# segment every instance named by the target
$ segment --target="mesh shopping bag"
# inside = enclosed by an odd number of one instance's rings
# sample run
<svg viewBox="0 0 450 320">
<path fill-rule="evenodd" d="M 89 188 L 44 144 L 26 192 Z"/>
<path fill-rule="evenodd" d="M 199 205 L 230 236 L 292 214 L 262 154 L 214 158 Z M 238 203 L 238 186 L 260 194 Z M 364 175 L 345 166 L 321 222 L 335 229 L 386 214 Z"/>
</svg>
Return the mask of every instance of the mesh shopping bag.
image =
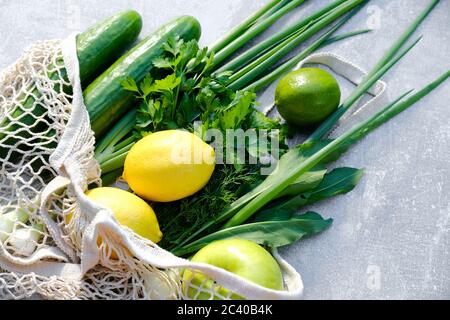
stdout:
<svg viewBox="0 0 450 320">
<path fill-rule="evenodd" d="M 101 185 L 99 165 L 94 158 L 94 135 L 90 127 L 88 114 L 83 101 L 76 50 L 76 34 L 63 41 L 42 41 L 28 48 L 19 60 L 0 74 L 0 229 L 0 299 L 25 298 L 37 294 L 49 299 L 189 299 L 193 298 L 226 299 L 237 297 L 251 299 L 296 299 L 301 297 L 303 287 L 300 275 L 274 251 L 274 255 L 284 273 L 285 291 L 276 291 L 261 287 L 224 270 L 210 265 L 194 263 L 175 256 L 117 223 L 111 211 L 92 202 L 84 193 L 87 189 Z"/>
</svg>

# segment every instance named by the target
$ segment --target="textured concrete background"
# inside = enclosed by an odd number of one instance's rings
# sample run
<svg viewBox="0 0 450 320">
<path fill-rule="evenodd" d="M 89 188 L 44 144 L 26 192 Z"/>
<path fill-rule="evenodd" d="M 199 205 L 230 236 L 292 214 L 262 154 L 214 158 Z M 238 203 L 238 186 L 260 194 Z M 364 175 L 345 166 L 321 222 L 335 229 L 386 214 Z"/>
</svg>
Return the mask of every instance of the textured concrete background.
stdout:
<svg viewBox="0 0 450 320">
<path fill-rule="evenodd" d="M 338 165 L 365 168 L 365 174 L 359 186 L 351 193 L 313 207 L 324 216 L 335 218 L 333 226 L 326 232 L 282 250 L 282 254 L 293 264 L 302 275 L 305 286 L 305 299 L 450 299 L 450 293 L 450 129 L 450 81 L 431 95 L 363 140 L 339 161 Z M 26 46 L 37 40 L 66 37 L 71 31 L 82 30 L 99 19 L 123 9 L 134 8 L 144 16 L 144 35 L 171 18 L 184 14 L 195 15 L 203 26 L 202 42 L 208 45 L 260 6 L 263 2 L 247 0 L 120 0 L 110 1 L 40 0 L 0 0 L 0 69 L 12 63 Z M 371 33 L 324 49 L 340 54 L 366 69 L 370 68 L 429 2 L 418 0 L 373 0 L 340 31 L 370 27 L 376 30 Z M 421 43 L 384 78 L 388 83 L 391 98 L 411 88 L 420 88 L 450 68 L 450 0 L 443 0 L 416 33 L 425 35 Z M 272 27 L 265 35 L 272 33 L 314 9 L 322 6 L 330 1 L 309 0 L 294 13 Z M 273 95 L 273 85 L 260 98 L 262 103 L 269 103 Z M 343 82 L 344 93 L 351 88 Z"/>
</svg>

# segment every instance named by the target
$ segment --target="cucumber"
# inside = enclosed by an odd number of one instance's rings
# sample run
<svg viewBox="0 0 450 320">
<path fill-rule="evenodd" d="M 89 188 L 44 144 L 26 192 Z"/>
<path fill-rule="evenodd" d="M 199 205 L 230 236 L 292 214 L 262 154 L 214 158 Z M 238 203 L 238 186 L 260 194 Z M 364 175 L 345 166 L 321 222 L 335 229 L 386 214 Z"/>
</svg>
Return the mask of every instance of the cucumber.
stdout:
<svg viewBox="0 0 450 320">
<path fill-rule="evenodd" d="M 80 66 L 80 79 L 82 84 L 87 85 L 97 77 L 119 58 L 122 53 L 131 45 L 135 42 L 139 35 L 142 28 L 142 19 L 139 13 L 133 10 L 129 10 L 116 14 L 97 24 L 84 32 L 77 37 L 77 50 Z"/>
<path fill-rule="evenodd" d="M 133 106 L 134 98 L 133 94 L 123 89 L 120 83 L 129 76 L 139 83 L 153 68 L 153 59 L 163 54 L 163 46 L 170 37 L 178 37 L 187 41 L 200 38 L 201 32 L 200 24 L 195 18 L 188 16 L 183 16 L 164 25 L 144 39 L 139 44 L 124 55 L 99 77 L 92 83 L 88 86 L 84 92 L 84 101 L 90 116 L 91 126 L 97 138 L 101 137 L 113 124 Z"/>
<path fill-rule="evenodd" d="M 77 53 L 79 60 L 81 84 L 86 86 L 90 80 L 100 74 L 122 53 L 137 39 L 142 27 L 142 20 L 139 14 L 135 11 L 124 11 L 106 19 L 92 27 L 85 32 L 78 35 L 77 40 Z M 10 118 L 16 119 L 20 118 L 20 122 L 26 126 L 33 126 L 30 128 L 31 134 L 27 131 L 21 131 L 16 135 L 26 138 L 30 138 L 35 133 L 42 132 L 45 128 L 47 123 L 45 119 L 35 120 L 46 112 L 46 106 L 39 104 L 35 105 L 30 115 L 24 111 L 32 108 L 35 102 L 35 98 L 41 95 L 36 89 L 27 99 L 23 104 L 22 108 L 18 107 L 11 112 Z M 23 126 L 12 122 L 6 116 L 0 124 L 0 143 L 4 145 L 12 145 L 16 143 L 18 139 L 10 138 L 5 140 L 7 132 L 15 132 Z M 19 148 L 10 157 L 15 158 L 20 155 L 19 150 L 26 150 L 29 148 L 25 144 L 16 147 Z M 66 77 L 64 68 L 61 75 L 55 72 L 49 73 L 48 77 L 52 79 L 56 79 L 61 76 Z M 7 157 L 8 148 L 0 146 L 0 157 L 3 158 Z M 63 61 L 57 61 L 58 65 L 63 63 Z M 18 102 L 25 98 L 19 99 Z"/>
</svg>

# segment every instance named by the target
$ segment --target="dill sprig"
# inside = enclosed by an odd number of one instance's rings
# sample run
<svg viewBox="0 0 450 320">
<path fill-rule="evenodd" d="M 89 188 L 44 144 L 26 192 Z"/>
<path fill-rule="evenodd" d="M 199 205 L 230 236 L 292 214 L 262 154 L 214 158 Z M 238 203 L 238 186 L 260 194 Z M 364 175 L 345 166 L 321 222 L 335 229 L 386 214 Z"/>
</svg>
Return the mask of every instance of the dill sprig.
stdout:
<svg viewBox="0 0 450 320">
<path fill-rule="evenodd" d="M 182 200 L 170 203 L 154 203 L 153 206 L 158 217 L 164 236 L 159 245 L 166 249 L 170 250 L 185 239 L 206 222 L 216 217 L 229 205 L 256 185 L 262 181 L 260 173 L 260 167 L 256 165 L 246 165 L 237 167 L 232 165 L 218 165 L 215 170 L 208 184 L 199 192 L 192 196 Z"/>
</svg>

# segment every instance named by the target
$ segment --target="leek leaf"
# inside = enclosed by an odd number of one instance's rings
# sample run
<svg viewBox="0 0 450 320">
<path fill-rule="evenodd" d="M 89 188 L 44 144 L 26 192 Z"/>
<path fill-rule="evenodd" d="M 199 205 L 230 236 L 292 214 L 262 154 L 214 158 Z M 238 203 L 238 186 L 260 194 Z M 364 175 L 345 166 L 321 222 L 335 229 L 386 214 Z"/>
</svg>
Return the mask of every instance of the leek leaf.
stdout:
<svg viewBox="0 0 450 320">
<path fill-rule="evenodd" d="M 337 168 L 326 174 L 317 187 L 310 191 L 300 193 L 285 200 L 267 208 L 256 214 L 254 221 L 256 222 L 260 221 L 286 219 L 286 215 L 292 214 L 305 205 L 309 205 L 332 197 L 350 192 L 358 183 L 364 172 L 360 169 L 345 167 L 341 168 Z"/>
<path fill-rule="evenodd" d="M 185 255 L 197 251 L 206 245 L 214 241 L 230 238 L 239 238 L 249 240 L 262 245 L 270 247 L 278 247 L 291 244 L 306 236 L 310 236 L 316 234 L 329 228 L 332 223 L 332 219 L 325 220 L 318 214 L 314 212 L 308 212 L 302 215 L 291 215 L 285 220 L 266 221 L 246 224 L 221 230 L 211 234 L 196 241 L 181 250 L 177 250 L 173 253 L 177 255 Z"/>
</svg>

